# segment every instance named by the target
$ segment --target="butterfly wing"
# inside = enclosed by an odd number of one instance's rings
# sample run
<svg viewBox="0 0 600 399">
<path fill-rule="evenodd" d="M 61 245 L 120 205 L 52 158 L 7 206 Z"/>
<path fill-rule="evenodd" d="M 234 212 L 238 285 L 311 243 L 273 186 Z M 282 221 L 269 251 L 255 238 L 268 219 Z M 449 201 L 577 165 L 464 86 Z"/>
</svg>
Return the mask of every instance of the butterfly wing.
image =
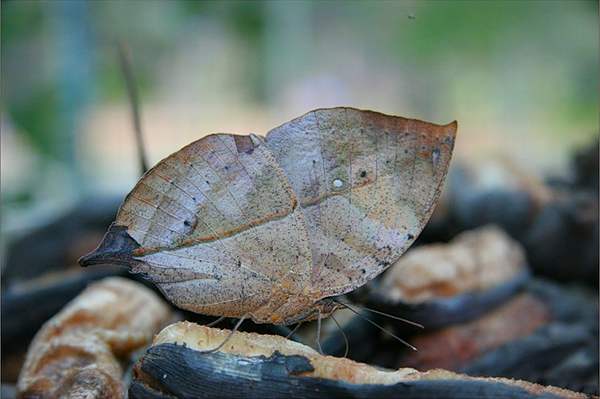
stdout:
<svg viewBox="0 0 600 399">
<path fill-rule="evenodd" d="M 367 282 L 397 260 L 420 233 L 432 212 L 448 168 L 456 131 L 456 123 L 444 126 L 348 108 L 334 108 L 314 111 L 272 130 L 264 140 L 255 136 L 211 135 L 193 143 L 165 159 L 143 176 L 121 206 L 116 220 L 98 249 L 82 259 L 81 264 L 113 262 L 127 264 L 133 271 L 147 274 L 173 303 L 199 313 L 237 317 L 260 310 L 260 321 L 276 314 L 280 321 L 303 310 L 317 299 L 347 292 Z"/>
<path fill-rule="evenodd" d="M 268 301 L 272 291 L 286 280 L 290 290 L 299 289 L 307 280 L 311 265 L 311 255 L 302 213 L 297 206 L 297 198 L 270 152 L 259 137 L 216 134 L 198 140 L 160 162 L 141 179 L 122 204 L 114 225 L 122 230 L 119 234 L 128 236 L 133 248 L 125 261 L 133 271 L 146 274 L 177 306 L 200 313 L 237 317 L 257 309 Z M 102 253 L 111 252 L 105 248 Z"/>
<path fill-rule="evenodd" d="M 312 286 L 320 290 L 323 297 L 337 295 L 353 290 L 376 276 L 398 259 L 420 233 L 428 220 L 438 199 L 451 157 L 457 126 L 455 122 L 445 126 L 349 108 L 334 108 L 313 111 L 270 131 L 265 140 L 296 193 L 308 227 L 313 262 L 310 277 Z"/>
</svg>

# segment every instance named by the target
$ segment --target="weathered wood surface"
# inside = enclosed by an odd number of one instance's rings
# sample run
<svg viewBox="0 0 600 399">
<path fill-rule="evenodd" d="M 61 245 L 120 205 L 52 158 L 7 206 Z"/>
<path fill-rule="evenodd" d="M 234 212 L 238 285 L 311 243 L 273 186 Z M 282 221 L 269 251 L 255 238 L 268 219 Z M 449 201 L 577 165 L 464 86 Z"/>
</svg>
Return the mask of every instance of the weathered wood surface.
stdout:
<svg viewBox="0 0 600 399">
<path fill-rule="evenodd" d="M 598 394 L 598 303 L 593 294 L 582 294 L 547 282 L 532 280 L 525 287 L 524 292 L 514 297 L 504 304 L 477 319 L 433 331 L 426 331 L 410 341 L 419 348 L 418 352 L 405 351 L 392 365 L 413 367 L 424 370 L 440 367 L 473 375 L 517 378 L 539 383 L 555 385 L 590 394 Z"/>
<path fill-rule="evenodd" d="M 134 282 L 116 277 L 112 277 L 92 285 L 43 326 L 32 342 L 18 380 L 17 389 L 20 398 L 49 398 L 66 397 L 121 398 L 124 394 L 122 383 L 123 372 L 119 357 L 123 359 L 132 352 L 148 343 L 155 332 L 171 318 L 169 307 L 148 289 Z"/>
<path fill-rule="evenodd" d="M 421 324 L 428 330 L 474 319 L 506 301 L 522 288 L 529 278 L 529 273 L 524 252 L 520 244 L 509 237 L 506 233 L 494 226 L 487 226 L 462 233 L 448 243 L 443 243 L 424 245 L 412 249 L 389 269 L 383 277 L 369 287 L 368 303 L 373 308 L 408 319 Z M 402 328 L 402 323 L 397 321 L 396 325 Z"/>
<path fill-rule="evenodd" d="M 238 333 L 222 351 L 207 353 L 199 352 L 212 346 L 218 339 L 226 336 L 227 332 L 182 323 L 164 329 L 136 366 L 134 380 L 129 390 L 129 397 L 134 398 L 281 398 L 443 398 L 582 398 L 587 396 L 565 390 L 506 379 L 492 379 L 476 378 L 440 370 L 434 370 L 422 373 L 412 369 L 401 369 L 397 371 L 385 371 L 349 360 L 323 356 L 302 345 L 285 340 L 279 337 Z"/>
<path fill-rule="evenodd" d="M 92 282 L 114 275 L 125 274 L 123 270 L 111 268 L 104 270 L 91 270 L 86 272 L 72 271 L 68 273 L 57 273 L 19 284 L 14 284 L 9 288 L 3 290 L 1 297 L 1 320 L 2 328 L 1 332 L 2 352 L 6 354 L 25 348 L 31 339 L 44 323 L 57 313 L 69 302 L 73 299 Z"/>
</svg>

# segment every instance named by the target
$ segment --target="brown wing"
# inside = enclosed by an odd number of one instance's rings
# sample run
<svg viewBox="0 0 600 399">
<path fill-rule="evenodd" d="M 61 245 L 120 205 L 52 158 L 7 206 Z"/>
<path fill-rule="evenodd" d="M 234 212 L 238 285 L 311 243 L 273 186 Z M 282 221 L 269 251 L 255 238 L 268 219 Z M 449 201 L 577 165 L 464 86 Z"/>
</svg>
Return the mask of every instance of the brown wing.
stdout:
<svg viewBox="0 0 600 399">
<path fill-rule="evenodd" d="M 270 131 L 265 140 L 280 166 L 285 172 L 296 194 L 307 222 L 313 259 L 310 282 L 314 288 L 321 291 L 323 297 L 341 294 L 352 290 L 373 278 L 398 259 L 420 233 L 430 216 L 437 200 L 449 165 L 457 126 L 455 122 L 445 126 L 348 108 L 334 108 L 314 111 Z"/>
<path fill-rule="evenodd" d="M 145 273 L 159 286 L 169 299 L 179 306 L 200 313 L 238 317 L 262 306 L 271 294 L 272 290 L 285 280 L 290 281 L 289 289 L 293 291 L 306 284 L 311 266 L 311 255 L 302 214 L 297 207 L 297 199 L 286 178 L 262 140 L 256 137 L 220 134 L 206 137 L 189 145 L 160 162 L 143 177 L 128 196 L 119 210 L 115 224 L 127 227 L 127 232 L 140 246 L 133 251 L 134 261 L 133 271 Z"/>
</svg>

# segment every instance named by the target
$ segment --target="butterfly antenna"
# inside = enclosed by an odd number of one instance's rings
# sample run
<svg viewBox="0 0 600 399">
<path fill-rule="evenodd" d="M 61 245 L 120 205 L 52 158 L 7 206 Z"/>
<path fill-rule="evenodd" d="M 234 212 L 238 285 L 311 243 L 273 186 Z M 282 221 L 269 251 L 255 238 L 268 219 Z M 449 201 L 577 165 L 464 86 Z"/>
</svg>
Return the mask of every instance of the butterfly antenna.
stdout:
<svg viewBox="0 0 600 399">
<path fill-rule="evenodd" d="M 322 356 L 324 354 L 320 343 L 321 331 L 321 313 L 319 309 L 318 313 L 317 324 L 317 329 L 316 344 L 319 352 Z"/>
<path fill-rule="evenodd" d="M 333 314 L 331 314 L 331 317 L 334 322 L 338 328 L 342 335 L 344 339 L 345 343 L 345 349 L 344 356 L 342 357 L 346 358 L 348 356 L 349 350 L 349 343 L 348 338 L 346 334 L 343 329 L 335 318 Z"/>
<path fill-rule="evenodd" d="M 417 352 L 417 348 L 411 345 L 407 342 L 386 329 L 377 323 L 371 320 L 363 315 L 358 311 L 348 304 L 336 301 L 336 302 L 345 307 L 357 315 L 357 316 L 373 325 L 383 332 L 394 338 L 403 344 Z"/>
<path fill-rule="evenodd" d="M 298 322 L 300 323 L 295 324 L 297 325 L 284 337 L 287 339 L 288 339 L 294 335 L 299 328 L 303 323 L 303 321 Z"/>
<path fill-rule="evenodd" d="M 360 309 L 358 310 L 363 310 L 374 313 L 394 319 L 422 329 L 425 327 L 421 324 L 398 316 L 393 315 L 374 309 L 365 307 L 361 305 L 353 305 L 354 307 Z M 348 304 L 346 303 L 335 300 L 335 302 L 345 306 Z"/>
<path fill-rule="evenodd" d="M 118 56 L 121 69 L 124 79 L 131 109 L 131 113 L 133 121 L 136 144 L 138 148 L 138 158 L 140 167 L 142 170 L 142 174 L 148 170 L 148 163 L 143 140 L 139 107 L 138 95 L 136 82 L 132 67 L 132 64 L 130 56 L 124 44 L 120 40 L 117 43 Z"/>
<path fill-rule="evenodd" d="M 225 316 L 222 316 L 204 326 L 208 327 L 212 327 L 216 325 L 225 319 Z"/>
<path fill-rule="evenodd" d="M 212 349 L 208 350 L 198 351 L 201 353 L 212 353 L 217 351 L 221 349 L 232 337 L 237 331 L 247 316 L 248 315 L 243 315 L 240 319 L 236 324 L 224 341 L 216 347 Z"/>
</svg>

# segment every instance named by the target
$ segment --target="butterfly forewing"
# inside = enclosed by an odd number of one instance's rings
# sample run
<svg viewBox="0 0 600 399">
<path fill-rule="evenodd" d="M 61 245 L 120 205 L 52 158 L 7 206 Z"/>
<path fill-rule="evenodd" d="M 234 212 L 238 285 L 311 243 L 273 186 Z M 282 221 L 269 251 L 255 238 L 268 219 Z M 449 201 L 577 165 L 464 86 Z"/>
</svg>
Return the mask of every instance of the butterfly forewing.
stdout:
<svg viewBox="0 0 600 399">
<path fill-rule="evenodd" d="M 332 108 L 313 111 L 272 130 L 266 137 L 219 134 L 204 137 L 163 160 L 145 174 L 125 200 L 104 241 L 96 251 L 82 259 L 82 265 L 111 261 L 129 266 L 133 272 L 144 273 L 179 307 L 206 314 L 234 317 L 249 316 L 258 322 L 290 323 L 311 315 L 317 300 L 351 291 L 373 278 L 398 259 L 423 229 L 438 198 L 452 152 L 456 123 L 444 126 L 349 108 Z"/>
<path fill-rule="evenodd" d="M 380 273 L 400 256 L 421 232 L 431 213 L 448 166 L 457 125 L 440 126 L 418 121 L 347 108 L 337 108 L 314 111 L 268 132 L 266 141 L 296 191 L 307 222 L 313 257 L 311 283 L 321 291 L 323 296 L 337 295 L 354 289 Z"/>
</svg>

